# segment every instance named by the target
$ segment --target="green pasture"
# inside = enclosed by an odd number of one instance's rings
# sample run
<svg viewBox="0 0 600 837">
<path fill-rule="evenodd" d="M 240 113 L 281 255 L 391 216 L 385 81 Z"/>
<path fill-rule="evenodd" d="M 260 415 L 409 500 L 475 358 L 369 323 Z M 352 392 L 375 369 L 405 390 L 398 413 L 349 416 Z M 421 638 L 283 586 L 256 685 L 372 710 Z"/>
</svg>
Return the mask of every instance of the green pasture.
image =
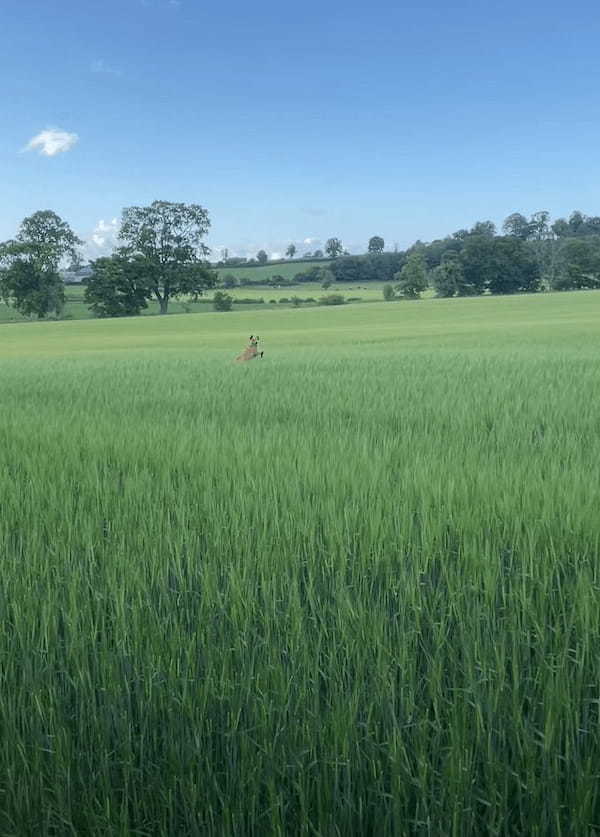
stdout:
<svg viewBox="0 0 600 837">
<path fill-rule="evenodd" d="M 261 285 L 243 286 L 225 290 L 235 299 L 257 299 L 257 304 L 263 304 L 268 307 L 281 304 L 288 305 L 285 301 L 295 296 L 305 299 L 311 297 L 318 301 L 322 296 L 332 293 L 340 293 L 347 299 L 363 302 L 381 301 L 382 296 L 383 283 L 335 283 L 326 291 L 317 283 L 300 283 L 290 287 L 273 287 Z M 71 285 L 66 287 L 66 303 L 62 319 L 91 319 L 91 313 L 84 301 L 84 293 L 85 289 L 83 285 Z M 185 299 L 171 300 L 169 307 L 169 314 L 195 313 L 207 313 L 213 310 L 212 302 L 213 290 L 209 290 L 197 303 Z M 28 320 L 12 308 L 0 302 L 0 324 L 11 322 L 24 322 Z M 141 316 L 153 316 L 159 314 L 159 304 L 152 300 L 146 309 L 141 312 Z M 261 298 L 265 303 L 260 303 Z"/>
<path fill-rule="evenodd" d="M 264 283 L 272 277 L 276 275 L 289 279 L 294 277 L 301 272 L 306 272 L 315 267 L 327 267 L 328 263 L 326 260 L 321 260 L 313 261 L 307 260 L 305 261 L 292 261 L 281 263 L 267 264 L 263 266 L 245 267 L 224 267 L 218 269 L 218 274 L 220 279 L 227 275 L 232 275 L 245 282 L 256 283 Z"/>
<path fill-rule="evenodd" d="M 342 282 L 335 282 L 329 288 L 324 290 L 319 283 L 302 282 L 292 286 L 285 287 L 275 287 L 255 285 L 238 287 L 224 290 L 234 298 L 263 298 L 266 304 L 272 300 L 289 299 L 295 296 L 305 299 L 311 297 L 318 301 L 320 297 L 333 293 L 340 293 L 346 298 L 357 299 L 361 301 L 382 301 L 383 283 L 375 282 L 356 283 Z"/>
<path fill-rule="evenodd" d="M 13 324 L 0 327 L 0 612 L 0 729 L 0 835 L 322 835 L 452 835 L 592 835 L 600 832 L 600 417 L 600 293 L 578 293 L 321 307 L 238 310 L 224 314 Z M 241 366 L 232 362 L 251 334 L 259 332 L 266 357 Z"/>
</svg>

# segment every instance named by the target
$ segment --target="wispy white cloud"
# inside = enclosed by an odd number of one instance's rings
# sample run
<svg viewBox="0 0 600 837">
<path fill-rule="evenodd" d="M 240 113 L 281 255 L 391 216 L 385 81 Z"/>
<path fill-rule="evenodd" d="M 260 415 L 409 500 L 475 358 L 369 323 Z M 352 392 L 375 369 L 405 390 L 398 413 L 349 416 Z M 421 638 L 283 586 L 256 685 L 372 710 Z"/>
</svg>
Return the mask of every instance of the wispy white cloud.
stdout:
<svg viewBox="0 0 600 837">
<path fill-rule="evenodd" d="M 117 217 L 107 221 L 103 219 L 99 220 L 92 232 L 86 239 L 85 248 L 85 255 L 87 259 L 95 259 L 104 256 L 110 255 L 114 249 L 118 246 L 118 240 L 117 238 L 120 226 Z"/>
<path fill-rule="evenodd" d="M 75 133 L 70 133 L 57 128 L 48 128 L 32 138 L 22 151 L 37 151 L 42 155 L 51 157 L 61 153 L 67 152 L 73 148 L 77 143 L 80 137 Z"/>
<path fill-rule="evenodd" d="M 98 59 L 91 62 L 90 69 L 92 73 L 103 75 L 120 76 L 122 75 L 121 71 L 109 65 L 102 59 Z"/>
</svg>

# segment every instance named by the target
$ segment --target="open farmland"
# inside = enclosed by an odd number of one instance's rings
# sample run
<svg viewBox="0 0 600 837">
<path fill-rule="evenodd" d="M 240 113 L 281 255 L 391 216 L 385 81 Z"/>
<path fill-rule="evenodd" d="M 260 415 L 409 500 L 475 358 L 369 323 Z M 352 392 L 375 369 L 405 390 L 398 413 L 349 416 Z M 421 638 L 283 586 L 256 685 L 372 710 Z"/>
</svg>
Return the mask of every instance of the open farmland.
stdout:
<svg viewBox="0 0 600 837">
<path fill-rule="evenodd" d="M 182 316 L 11 325 L 0 329 L 0 548 L 1 666 L 0 834 L 369 835 L 585 835 L 599 833 L 600 581 L 600 293 L 498 297 Z M 231 362 L 251 332 L 264 338 L 265 359 L 241 366 Z"/>
<path fill-rule="evenodd" d="M 286 279 L 293 279 L 297 274 L 306 272 L 316 267 L 328 267 L 328 261 L 323 259 L 312 261 L 307 259 L 282 262 L 276 262 L 268 263 L 262 266 L 245 267 L 241 266 L 231 266 L 218 268 L 218 274 L 220 279 L 227 275 L 232 275 L 241 281 L 249 283 L 263 283 L 276 275 L 281 276 Z"/>
<path fill-rule="evenodd" d="M 315 302 L 306 304 L 317 304 L 320 298 L 331 293 L 342 294 L 346 300 L 365 302 L 381 301 L 383 284 L 379 282 L 358 283 L 336 282 L 326 291 L 317 283 L 304 282 L 291 286 L 276 287 L 261 285 L 247 285 L 225 290 L 235 301 L 242 300 L 248 305 L 250 300 L 255 299 L 257 305 L 268 307 L 275 305 L 289 305 L 292 297 L 296 296 L 302 299 L 312 298 Z M 65 288 L 66 302 L 62 318 L 67 319 L 89 319 L 93 316 L 84 300 L 85 285 L 70 285 Z M 171 300 L 169 307 L 169 314 L 191 313 L 207 313 L 213 311 L 212 299 L 214 291 L 210 289 L 197 303 L 184 298 Z M 25 322 L 30 320 L 12 307 L 7 306 L 0 301 L 0 324 L 12 322 Z M 159 305 L 155 300 L 151 300 L 146 308 L 141 311 L 141 316 L 153 316 L 159 314 Z M 428 291 L 424 296 L 432 296 L 432 292 Z"/>
</svg>

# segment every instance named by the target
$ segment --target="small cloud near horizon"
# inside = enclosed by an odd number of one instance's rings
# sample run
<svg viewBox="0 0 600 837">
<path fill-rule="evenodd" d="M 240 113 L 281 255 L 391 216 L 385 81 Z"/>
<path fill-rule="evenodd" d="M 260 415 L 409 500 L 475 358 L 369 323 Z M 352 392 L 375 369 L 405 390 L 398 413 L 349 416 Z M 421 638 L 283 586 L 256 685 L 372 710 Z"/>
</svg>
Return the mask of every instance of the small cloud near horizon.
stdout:
<svg viewBox="0 0 600 837">
<path fill-rule="evenodd" d="M 79 135 L 56 128 L 47 128 L 31 139 L 22 151 L 25 152 L 37 150 L 40 155 L 51 157 L 67 152 L 73 148 L 79 140 Z"/>
</svg>

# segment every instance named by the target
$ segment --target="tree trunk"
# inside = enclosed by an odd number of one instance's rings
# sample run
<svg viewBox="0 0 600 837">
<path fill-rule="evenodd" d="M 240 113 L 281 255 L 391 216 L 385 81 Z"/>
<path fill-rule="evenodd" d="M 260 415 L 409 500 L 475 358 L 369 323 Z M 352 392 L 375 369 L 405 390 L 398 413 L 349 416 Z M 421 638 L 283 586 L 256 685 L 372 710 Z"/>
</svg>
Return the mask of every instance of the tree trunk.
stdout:
<svg viewBox="0 0 600 837">
<path fill-rule="evenodd" d="M 168 298 L 167 298 L 162 297 L 159 301 L 160 307 L 160 315 L 167 314 L 168 310 L 168 302 L 169 302 Z"/>
</svg>

